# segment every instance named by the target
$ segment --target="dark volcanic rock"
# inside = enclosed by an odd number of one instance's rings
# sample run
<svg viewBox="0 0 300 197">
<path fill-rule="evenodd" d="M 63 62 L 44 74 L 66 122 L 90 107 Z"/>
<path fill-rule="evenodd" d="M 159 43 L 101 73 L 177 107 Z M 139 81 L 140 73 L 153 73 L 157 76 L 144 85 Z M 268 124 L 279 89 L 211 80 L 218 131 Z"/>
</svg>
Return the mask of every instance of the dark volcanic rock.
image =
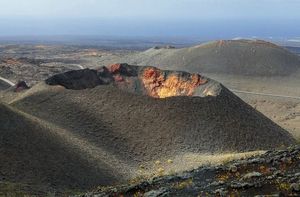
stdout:
<svg viewBox="0 0 300 197">
<path fill-rule="evenodd" d="M 15 92 L 19 92 L 23 90 L 29 89 L 30 88 L 26 83 L 25 81 L 19 81 L 15 86 Z"/>
<path fill-rule="evenodd" d="M 98 85 L 102 84 L 102 82 L 99 78 L 97 74 L 97 71 L 88 69 L 85 69 L 81 70 L 75 70 L 66 72 L 62 74 L 54 75 L 54 76 L 47 79 L 46 82 L 49 85 L 61 85 L 68 89 L 73 89 L 77 90 L 89 88 L 93 88 Z"/>
</svg>

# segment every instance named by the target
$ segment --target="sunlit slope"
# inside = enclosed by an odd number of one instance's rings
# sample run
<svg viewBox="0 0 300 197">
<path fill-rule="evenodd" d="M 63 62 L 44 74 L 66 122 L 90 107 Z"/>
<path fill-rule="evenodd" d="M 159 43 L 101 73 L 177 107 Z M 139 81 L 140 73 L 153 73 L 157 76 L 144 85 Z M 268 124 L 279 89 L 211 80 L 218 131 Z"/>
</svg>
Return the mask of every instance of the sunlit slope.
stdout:
<svg viewBox="0 0 300 197">
<path fill-rule="evenodd" d="M 281 47 L 271 43 L 259 40 L 222 40 L 203 44 L 189 48 L 175 49 L 164 49 L 166 48 L 157 49 L 153 48 L 146 51 L 125 57 L 122 61 L 140 65 L 146 65 L 157 66 L 166 69 L 183 70 L 191 72 L 226 74 L 253 75 L 262 76 L 272 76 L 276 75 L 281 76 L 289 75 L 296 71 L 300 68 L 300 60 L 298 56 Z"/>
</svg>

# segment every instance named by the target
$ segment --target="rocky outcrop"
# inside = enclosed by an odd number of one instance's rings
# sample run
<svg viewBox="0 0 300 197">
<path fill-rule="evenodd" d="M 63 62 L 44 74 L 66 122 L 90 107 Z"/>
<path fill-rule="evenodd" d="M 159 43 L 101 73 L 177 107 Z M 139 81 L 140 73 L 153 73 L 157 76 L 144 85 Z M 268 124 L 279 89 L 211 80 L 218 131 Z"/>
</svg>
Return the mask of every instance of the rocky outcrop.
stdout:
<svg viewBox="0 0 300 197">
<path fill-rule="evenodd" d="M 63 86 L 68 89 L 80 90 L 83 89 L 89 88 L 93 88 L 98 85 L 103 84 L 97 75 L 97 71 L 88 69 L 84 69 L 82 70 L 75 70 L 66 72 L 62 74 L 54 75 L 54 76 L 47 79 L 46 82 L 49 85 L 59 85 Z"/>
<path fill-rule="evenodd" d="M 79 197 L 120 196 L 128 197 L 131 196 L 146 196 L 148 197 L 169 196 L 242 196 L 300 196 L 300 157 L 299 159 L 300 150 L 299 146 L 283 150 L 273 151 L 269 151 L 262 155 L 235 161 L 214 167 L 201 167 L 194 170 L 173 175 L 158 177 L 135 184 L 119 186 L 120 187 L 100 187 L 95 191 L 82 195 Z"/>
<path fill-rule="evenodd" d="M 14 91 L 17 92 L 18 92 L 29 89 L 30 88 L 25 81 L 20 81 L 13 87 L 15 88 Z"/>
<path fill-rule="evenodd" d="M 89 88 L 93 88 L 99 85 L 106 85 L 110 84 L 127 91 L 134 93 L 146 95 L 156 98 L 163 98 L 175 96 L 197 96 L 216 95 L 218 90 L 222 87 L 214 81 L 195 73 L 191 74 L 186 72 L 162 70 L 155 67 L 149 67 L 151 66 L 144 67 L 134 66 L 126 64 L 114 64 L 107 67 L 102 67 L 96 70 L 87 69 L 74 71 L 70 71 L 65 73 L 56 75 L 46 80 L 46 83 L 50 85 L 61 85 L 68 89 L 72 89 L 76 90 Z"/>
</svg>

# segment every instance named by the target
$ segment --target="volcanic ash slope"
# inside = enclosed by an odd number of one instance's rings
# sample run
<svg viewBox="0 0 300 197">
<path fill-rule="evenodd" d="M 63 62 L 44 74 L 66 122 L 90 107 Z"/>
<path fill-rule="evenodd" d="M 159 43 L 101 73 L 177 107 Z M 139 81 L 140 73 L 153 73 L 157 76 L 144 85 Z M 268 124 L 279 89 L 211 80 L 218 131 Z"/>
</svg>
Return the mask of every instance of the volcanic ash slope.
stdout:
<svg viewBox="0 0 300 197">
<path fill-rule="evenodd" d="M 124 57 L 123 61 L 140 65 L 149 65 L 158 66 L 159 68 L 177 70 L 184 70 L 190 72 L 194 72 L 222 74 L 244 75 L 257 76 L 288 76 L 300 70 L 300 58 L 296 55 L 283 48 L 272 43 L 261 40 L 221 40 L 206 43 L 192 47 L 179 49 L 153 48 L 146 51 L 125 57 Z"/>
<path fill-rule="evenodd" d="M 4 166 L 5 176 L 12 180 L 17 171 L 19 181 L 28 182 L 35 176 L 35 180 L 48 183 L 51 187 L 56 188 L 63 186 L 67 188 L 87 188 L 95 186 L 122 182 L 137 175 L 137 170 L 141 164 L 152 164 L 157 160 L 172 159 L 179 155 L 190 154 L 203 154 L 271 149 L 296 143 L 290 134 L 248 105 L 223 86 L 215 81 L 197 74 L 182 72 L 161 70 L 154 67 L 142 67 L 123 64 L 116 64 L 107 68 L 103 67 L 96 70 L 87 69 L 72 71 L 56 75 L 26 91 L 23 95 L 8 105 L 2 103 L 0 117 L 1 147 L 0 154 L 5 156 L 13 165 L 8 165 L 7 160 L 0 160 L 0 166 Z M 8 153 L 14 157 L 7 157 Z"/>
<path fill-rule="evenodd" d="M 107 166 L 104 161 L 98 160 L 98 165 L 95 166 L 88 162 L 90 159 L 88 155 L 87 147 L 82 148 L 83 142 L 72 135 L 67 133 L 64 129 L 58 127 L 46 121 L 25 113 L 5 104 L 0 104 L 0 133 L 1 137 L 0 142 L 0 157 L 1 155 L 0 165 L 1 177 L 3 181 L 7 181 L 19 183 L 30 183 L 34 185 L 43 185 L 47 187 L 71 188 L 70 189 L 90 187 L 94 183 L 112 184 L 114 180 L 121 179 L 122 177 L 115 178 L 107 169 L 113 171 L 112 167 Z"/>
</svg>

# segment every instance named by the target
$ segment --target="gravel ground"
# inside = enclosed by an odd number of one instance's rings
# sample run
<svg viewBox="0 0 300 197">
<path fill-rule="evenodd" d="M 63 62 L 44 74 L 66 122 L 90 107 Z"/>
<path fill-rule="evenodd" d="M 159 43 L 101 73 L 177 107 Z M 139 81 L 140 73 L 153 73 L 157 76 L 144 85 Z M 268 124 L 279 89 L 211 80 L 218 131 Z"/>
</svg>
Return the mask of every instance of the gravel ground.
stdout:
<svg viewBox="0 0 300 197">
<path fill-rule="evenodd" d="M 129 196 L 146 197 L 179 196 L 253 196 L 300 196 L 300 147 L 296 146 L 281 150 L 273 151 L 269 151 L 262 155 L 234 161 L 215 167 L 203 167 L 190 171 L 173 175 L 158 177 L 135 184 L 123 185 L 124 186 L 100 187 L 95 191 L 77 196 L 84 197 Z"/>
</svg>

